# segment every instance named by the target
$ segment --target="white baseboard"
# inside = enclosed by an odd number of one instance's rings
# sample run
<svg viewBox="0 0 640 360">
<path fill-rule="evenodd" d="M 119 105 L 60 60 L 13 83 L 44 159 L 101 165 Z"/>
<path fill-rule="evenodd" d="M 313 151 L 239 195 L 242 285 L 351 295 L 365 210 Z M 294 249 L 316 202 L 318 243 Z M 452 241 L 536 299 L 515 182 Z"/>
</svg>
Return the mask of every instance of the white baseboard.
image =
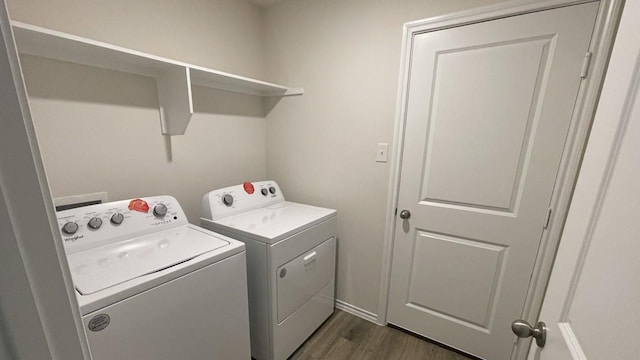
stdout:
<svg viewBox="0 0 640 360">
<path fill-rule="evenodd" d="M 335 307 L 338 309 L 359 317 L 365 320 L 378 324 L 378 316 L 370 311 L 365 310 L 353 305 L 338 299 L 335 299 Z"/>
</svg>

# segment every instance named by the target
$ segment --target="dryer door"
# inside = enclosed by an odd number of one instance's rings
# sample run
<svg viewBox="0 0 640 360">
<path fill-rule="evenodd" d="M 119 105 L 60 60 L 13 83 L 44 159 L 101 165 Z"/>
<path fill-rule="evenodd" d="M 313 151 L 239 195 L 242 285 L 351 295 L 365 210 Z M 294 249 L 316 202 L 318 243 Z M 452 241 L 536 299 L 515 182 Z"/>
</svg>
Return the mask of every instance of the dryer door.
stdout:
<svg viewBox="0 0 640 360">
<path fill-rule="evenodd" d="M 335 238 L 332 237 L 296 258 L 281 266 L 277 270 L 277 323 L 280 324 L 297 309 L 319 292 L 334 278 L 335 268 Z"/>
</svg>

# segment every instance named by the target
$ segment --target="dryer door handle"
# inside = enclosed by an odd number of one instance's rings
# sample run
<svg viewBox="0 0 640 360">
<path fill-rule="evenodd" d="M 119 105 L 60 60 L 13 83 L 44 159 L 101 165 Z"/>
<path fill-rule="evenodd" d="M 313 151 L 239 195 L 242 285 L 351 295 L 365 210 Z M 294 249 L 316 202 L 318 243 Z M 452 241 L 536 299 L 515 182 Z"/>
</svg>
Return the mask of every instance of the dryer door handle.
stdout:
<svg viewBox="0 0 640 360">
<path fill-rule="evenodd" d="M 315 260 L 316 258 L 317 252 L 315 251 L 312 252 L 303 257 L 303 263 L 306 265 Z"/>
</svg>

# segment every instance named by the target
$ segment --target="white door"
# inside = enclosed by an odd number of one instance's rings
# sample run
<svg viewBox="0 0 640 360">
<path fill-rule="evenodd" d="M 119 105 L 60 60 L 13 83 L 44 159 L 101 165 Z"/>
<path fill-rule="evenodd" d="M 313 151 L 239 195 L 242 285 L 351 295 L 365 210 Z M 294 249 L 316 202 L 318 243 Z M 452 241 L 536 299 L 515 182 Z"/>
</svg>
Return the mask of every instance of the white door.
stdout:
<svg viewBox="0 0 640 360">
<path fill-rule="evenodd" d="M 410 211 L 410 219 L 396 218 L 388 315 L 388 322 L 483 358 L 497 360 L 509 358 L 515 342 L 509 324 L 521 315 L 577 94 L 581 79 L 581 67 L 590 41 L 599 2 L 582 4 L 414 35 L 412 43 L 398 209 Z"/>
<path fill-rule="evenodd" d="M 640 262 L 638 258 L 640 251 L 640 110 L 640 35 L 640 1 L 633 0 L 626 3 L 592 130 L 540 317 L 548 326 L 546 346 L 542 349 L 535 346 L 530 352 L 530 359 L 550 360 L 563 359 L 617 360 L 640 359 L 640 344 L 636 327 L 640 322 Z"/>
</svg>

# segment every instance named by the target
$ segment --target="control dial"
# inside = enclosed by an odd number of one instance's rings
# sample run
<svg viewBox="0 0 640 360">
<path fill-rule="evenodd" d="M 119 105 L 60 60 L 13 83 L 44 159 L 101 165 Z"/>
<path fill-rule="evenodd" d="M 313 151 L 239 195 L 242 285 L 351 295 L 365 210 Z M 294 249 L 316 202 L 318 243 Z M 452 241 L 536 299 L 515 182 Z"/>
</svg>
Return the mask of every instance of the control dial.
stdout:
<svg viewBox="0 0 640 360">
<path fill-rule="evenodd" d="M 154 216 L 161 218 L 165 216 L 166 215 L 168 210 L 165 204 L 159 203 L 161 204 L 157 204 L 153 209 L 153 212 Z"/>
<path fill-rule="evenodd" d="M 98 217 L 92 217 L 88 222 L 88 227 L 95 230 L 99 229 L 102 225 L 102 219 Z"/>
<path fill-rule="evenodd" d="M 124 221 L 124 217 L 122 213 L 116 213 L 111 216 L 110 221 L 113 225 L 120 225 Z"/>
<path fill-rule="evenodd" d="M 229 194 L 225 194 L 222 198 L 222 201 L 225 206 L 229 207 L 233 204 L 234 200 L 233 196 Z"/>
<path fill-rule="evenodd" d="M 77 232 L 79 227 L 77 223 L 73 222 L 68 222 L 64 224 L 62 228 L 62 232 L 68 235 L 72 235 L 76 233 Z"/>
<path fill-rule="evenodd" d="M 272 186 L 270 188 L 269 186 L 269 191 L 271 194 L 275 194 L 276 192 L 276 188 Z"/>
<path fill-rule="evenodd" d="M 262 187 L 261 192 L 263 196 L 267 196 L 268 194 L 268 189 L 264 188 L 263 189 Z"/>
</svg>

